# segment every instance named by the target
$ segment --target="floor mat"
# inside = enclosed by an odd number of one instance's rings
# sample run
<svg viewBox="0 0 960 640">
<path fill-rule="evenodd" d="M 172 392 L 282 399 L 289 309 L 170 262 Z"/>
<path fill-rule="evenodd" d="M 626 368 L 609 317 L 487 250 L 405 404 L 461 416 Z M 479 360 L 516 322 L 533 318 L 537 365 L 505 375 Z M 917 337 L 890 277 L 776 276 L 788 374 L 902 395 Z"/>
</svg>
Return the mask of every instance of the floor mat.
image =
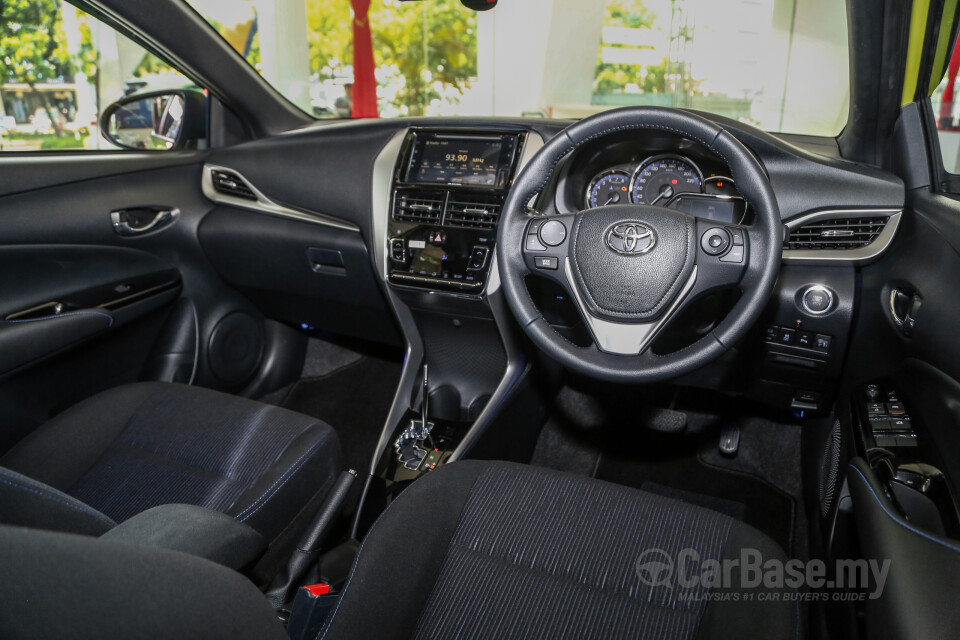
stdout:
<svg viewBox="0 0 960 640">
<path fill-rule="evenodd" d="M 652 482 L 643 482 L 640 488 L 649 493 L 653 493 L 722 513 L 738 520 L 743 520 L 746 508 L 744 504 L 737 501 L 714 497 L 662 485 Z"/>
<path fill-rule="evenodd" d="M 543 429 L 531 463 L 581 474 L 658 493 L 730 515 L 766 533 L 793 557 L 804 558 L 807 553 L 799 477 L 799 425 L 783 424 L 755 415 L 757 407 L 707 392 L 677 394 L 668 388 L 625 389 L 593 386 L 578 391 L 565 386 L 557 398 L 556 409 Z M 684 412 L 687 417 L 685 434 L 651 431 L 648 418 L 655 415 L 654 406 Z M 741 426 L 741 447 L 736 457 L 728 458 L 717 452 L 721 427 L 732 420 Z M 630 397 L 630 403 L 622 403 L 622 397 Z"/>
<path fill-rule="evenodd" d="M 748 474 L 709 466 L 702 464 L 697 454 L 699 445 L 681 436 L 657 434 L 638 429 L 634 434 L 621 433 L 616 439 L 617 447 L 609 447 L 603 452 L 596 470 L 595 477 L 620 484 L 641 488 L 651 483 L 689 494 L 699 495 L 701 506 L 718 510 L 741 520 L 765 533 L 791 554 L 794 549 L 794 500 L 772 485 Z M 739 504 L 734 513 L 717 507 L 734 501 Z"/>
<path fill-rule="evenodd" d="M 301 379 L 287 393 L 281 404 L 285 408 L 319 418 L 332 426 L 337 433 L 340 441 L 345 468 L 354 468 L 364 475 L 369 469 L 372 457 L 398 385 L 402 367 L 401 363 L 368 356 L 364 356 L 323 376 Z"/>
</svg>

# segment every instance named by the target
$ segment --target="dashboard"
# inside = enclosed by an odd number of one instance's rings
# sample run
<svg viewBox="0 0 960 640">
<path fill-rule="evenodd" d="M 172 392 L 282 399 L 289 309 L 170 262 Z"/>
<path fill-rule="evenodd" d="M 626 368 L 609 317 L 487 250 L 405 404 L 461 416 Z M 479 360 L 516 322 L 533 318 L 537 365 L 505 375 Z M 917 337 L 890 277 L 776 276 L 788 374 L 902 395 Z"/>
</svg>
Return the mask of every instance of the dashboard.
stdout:
<svg viewBox="0 0 960 640">
<path fill-rule="evenodd" d="M 496 238 L 500 212 L 515 177 L 541 146 L 562 132 L 568 121 L 521 119 L 413 118 L 409 119 L 321 123 L 289 135 L 212 152 L 208 165 L 229 169 L 252 188 L 257 201 L 216 194 L 225 204 L 289 218 L 294 225 L 312 222 L 313 233 L 307 247 L 304 233 L 291 238 L 291 258 L 311 257 L 310 273 L 300 281 L 291 280 L 290 270 L 264 270 L 257 278 L 276 278 L 290 299 L 272 299 L 263 308 L 275 318 L 280 307 L 292 309 L 284 321 L 330 326 L 332 309 L 347 303 L 370 311 L 369 318 L 396 318 L 404 336 L 420 336 L 434 354 L 449 354 L 450 376 L 460 381 L 463 362 L 499 349 L 475 347 L 511 334 L 511 318 L 498 291 Z M 834 143 L 770 135 L 740 123 L 723 120 L 722 125 L 753 152 L 767 172 L 786 229 L 781 277 L 766 315 L 736 353 L 704 370 L 705 386 L 731 384 L 779 407 L 822 406 L 823 394 L 841 366 L 855 300 L 857 266 L 880 255 L 892 239 L 905 196 L 902 181 L 884 170 L 840 159 Z M 611 203 L 635 202 L 679 209 L 722 225 L 751 224 L 752 213 L 723 160 L 698 143 L 684 138 L 641 130 L 620 132 L 585 143 L 558 164 L 535 206 L 545 216 L 583 211 Z M 665 352 L 709 331 L 736 299 L 735 290 L 707 295 L 680 324 L 684 335 L 663 335 Z M 562 291 L 552 289 L 548 278 L 530 277 L 530 293 L 553 326 L 577 343 L 582 326 Z M 380 338 L 355 314 L 332 329 L 374 339 Z M 830 292 L 826 309 L 810 307 L 818 286 Z M 319 296 L 326 303 L 307 318 L 302 300 Z"/>
</svg>

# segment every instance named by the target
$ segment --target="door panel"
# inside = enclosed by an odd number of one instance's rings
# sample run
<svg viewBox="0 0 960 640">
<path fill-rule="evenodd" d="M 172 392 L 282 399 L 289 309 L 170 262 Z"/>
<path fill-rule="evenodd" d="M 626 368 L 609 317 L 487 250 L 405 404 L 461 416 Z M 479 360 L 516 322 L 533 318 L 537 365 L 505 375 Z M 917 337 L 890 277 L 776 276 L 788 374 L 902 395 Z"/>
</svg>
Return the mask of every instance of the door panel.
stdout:
<svg viewBox="0 0 960 640">
<path fill-rule="evenodd" d="M 0 247 L 0 289 L 6 293 L 0 303 L 0 379 L 74 346 L 119 328 L 167 305 L 179 296 L 180 273 L 148 252 L 108 247 L 46 246 Z"/>
<path fill-rule="evenodd" d="M 156 169 L 135 153 L 126 173 L 111 159 L 104 162 L 93 156 L 32 156 L 27 159 L 32 171 L 45 179 L 17 184 L 22 172 L 1 173 L 0 202 L 0 349 L 0 452 L 53 414 L 102 389 L 147 377 L 183 381 L 238 392 L 257 371 L 264 348 L 263 317 L 253 304 L 219 278 L 200 247 L 196 230 L 212 206 L 200 192 L 200 169 L 205 154 L 193 153 L 185 165 L 182 153 L 172 167 L 168 154 L 154 154 Z M 243 376 L 215 375 L 207 346 L 219 329 L 221 342 L 231 325 L 222 321 L 240 314 L 254 336 L 245 362 L 250 369 Z M 130 208 L 178 209 L 180 213 L 172 222 L 142 235 L 122 235 L 115 231 L 110 212 Z M 0 164 L 8 165 L 12 157 L 0 158 Z M 54 176 L 62 182 L 49 185 Z M 82 172 L 74 163 L 84 163 Z"/>
<path fill-rule="evenodd" d="M 914 419 L 914 425 L 925 451 L 935 452 L 958 496 L 960 492 L 960 342 L 957 338 L 957 320 L 960 314 L 960 201 L 919 189 L 910 192 L 896 242 L 881 260 L 863 269 L 860 302 L 847 378 L 853 386 L 888 376 L 897 384 Z M 923 301 L 912 313 L 913 324 L 905 330 L 898 322 L 890 304 L 895 290 L 912 292 Z M 904 306 L 895 315 L 902 316 Z"/>
</svg>

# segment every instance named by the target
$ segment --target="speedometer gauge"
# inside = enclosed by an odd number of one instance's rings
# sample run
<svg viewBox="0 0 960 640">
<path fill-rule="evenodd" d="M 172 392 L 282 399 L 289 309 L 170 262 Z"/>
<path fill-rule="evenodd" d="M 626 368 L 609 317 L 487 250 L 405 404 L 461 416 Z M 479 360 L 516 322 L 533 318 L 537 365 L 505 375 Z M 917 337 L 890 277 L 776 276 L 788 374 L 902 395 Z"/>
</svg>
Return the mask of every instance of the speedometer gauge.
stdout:
<svg viewBox="0 0 960 640">
<path fill-rule="evenodd" d="M 656 156 L 642 163 L 633 176 L 630 191 L 632 201 L 641 204 L 665 206 L 678 193 L 690 192 L 700 193 L 702 186 L 702 173 L 691 161 L 679 156 Z"/>
<path fill-rule="evenodd" d="M 631 178 L 627 172 L 619 169 L 610 169 L 597 175 L 589 185 L 586 196 L 587 207 L 591 208 L 614 204 L 625 204 L 630 202 L 630 193 L 629 186 Z"/>
</svg>

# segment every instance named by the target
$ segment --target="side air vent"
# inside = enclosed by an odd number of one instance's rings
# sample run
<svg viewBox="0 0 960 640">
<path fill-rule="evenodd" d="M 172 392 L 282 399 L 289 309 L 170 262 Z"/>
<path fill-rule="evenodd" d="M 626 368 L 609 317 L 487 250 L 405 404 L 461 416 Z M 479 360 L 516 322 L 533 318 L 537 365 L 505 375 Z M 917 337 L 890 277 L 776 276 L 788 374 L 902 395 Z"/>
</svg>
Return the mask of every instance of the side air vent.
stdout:
<svg viewBox="0 0 960 640">
<path fill-rule="evenodd" d="M 445 192 L 441 190 L 418 190 L 400 190 L 396 192 L 393 216 L 395 220 L 427 224 L 440 224 L 443 212 Z"/>
<path fill-rule="evenodd" d="M 219 193 L 226 195 L 253 201 L 258 199 L 250 187 L 237 175 L 233 173 L 217 170 L 211 170 L 211 176 L 214 189 Z"/>
<path fill-rule="evenodd" d="M 888 222 L 890 217 L 863 217 L 859 218 L 826 219 L 807 223 L 791 230 L 788 238 L 784 244 L 784 249 L 799 250 L 838 250 L 855 249 L 867 246 L 876 240 Z"/>
<path fill-rule="evenodd" d="M 448 201 L 445 225 L 484 229 L 496 229 L 504 200 L 504 196 L 493 194 L 460 194 L 452 192 Z"/>
</svg>

